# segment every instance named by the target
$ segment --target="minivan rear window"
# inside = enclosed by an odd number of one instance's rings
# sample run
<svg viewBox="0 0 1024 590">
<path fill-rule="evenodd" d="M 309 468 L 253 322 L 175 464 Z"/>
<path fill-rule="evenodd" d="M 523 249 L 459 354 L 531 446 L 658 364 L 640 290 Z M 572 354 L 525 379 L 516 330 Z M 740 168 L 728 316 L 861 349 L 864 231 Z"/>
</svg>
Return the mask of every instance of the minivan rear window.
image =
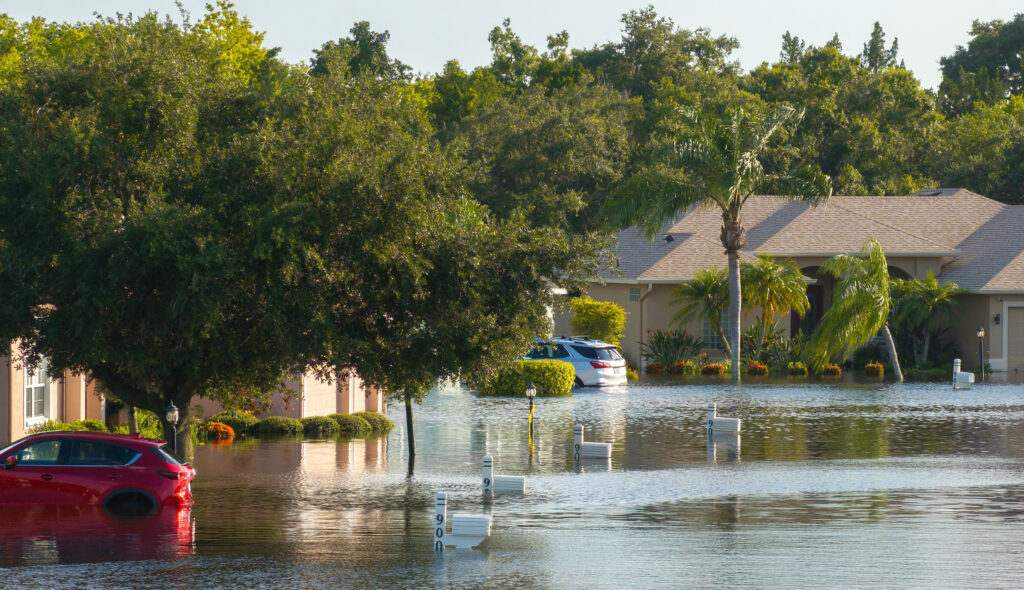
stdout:
<svg viewBox="0 0 1024 590">
<path fill-rule="evenodd" d="M 623 358 L 617 349 L 613 347 L 601 348 L 597 348 L 574 345 L 571 345 L 573 349 L 586 358 L 597 360 L 620 360 Z"/>
</svg>

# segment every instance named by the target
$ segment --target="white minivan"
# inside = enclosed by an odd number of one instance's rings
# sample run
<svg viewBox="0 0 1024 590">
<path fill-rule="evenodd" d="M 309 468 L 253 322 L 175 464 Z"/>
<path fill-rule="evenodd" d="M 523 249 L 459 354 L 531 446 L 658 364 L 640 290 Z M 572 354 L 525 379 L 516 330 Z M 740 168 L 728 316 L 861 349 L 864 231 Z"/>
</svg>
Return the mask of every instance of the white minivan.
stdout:
<svg viewBox="0 0 1024 590">
<path fill-rule="evenodd" d="M 560 360 L 571 364 L 575 371 L 575 386 L 625 385 L 627 381 L 625 360 L 614 345 L 585 337 L 558 337 L 548 341 L 538 341 L 536 346 L 525 358 L 532 360 Z"/>
</svg>

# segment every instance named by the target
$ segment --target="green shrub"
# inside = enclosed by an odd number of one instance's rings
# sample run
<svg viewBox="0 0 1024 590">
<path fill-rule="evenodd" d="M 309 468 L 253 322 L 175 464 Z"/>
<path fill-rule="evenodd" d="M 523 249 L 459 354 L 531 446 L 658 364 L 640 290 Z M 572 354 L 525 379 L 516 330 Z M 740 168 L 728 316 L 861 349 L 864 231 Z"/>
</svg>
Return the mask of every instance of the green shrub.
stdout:
<svg viewBox="0 0 1024 590">
<path fill-rule="evenodd" d="M 646 341 L 641 343 L 641 351 L 643 356 L 650 361 L 667 367 L 671 367 L 683 361 L 693 358 L 699 354 L 703 345 L 700 339 L 690 335 L 684 330 L 657 330 L 649 333 Z"/>
<path fill-rule="evenodd" d="M 27 430 L 28 435 L 40 432 L 57 431 L 85 431 L 85 427 L 76 427 L 72 424 L 56 420 L 48 420 Z"/>
<path fill-rule="evenodd" d="M 394 427 L 394 423 L 384 415 L 376 412 L 363 411 L 351 414 L 363 418 L 370 425 L 371 429 L 374 434 L 388 434 Z"/>
<path fill-rule="evenodd" d="M 206 422 L 218 422 L 231 427 L 236 434 L 244 434 L 252 432 L 254 426 L 261 421 L 250 413 L 237 410 L 227 410 L 209 418 Z"/>
<path fill-rule="evenodd" d="M 755 361 L 748 364 L 747 371 L 748 375 L 755 376 L 767 376 L 769 373 L 769 369 L 765 364 Z"/>
<path fill-rule="evenodd" d="M 821 375 L 825 377 L 838 377 L 842 375 L 842 370 L 838 365 L 834 364 L 829 364 L 824 367 L 821 372 Z"/>
<path fill-rule="evenodd" d="M 808 369 L 805 363 L 797 361 L 793 361 L 788 363 L 787 367 L 787 371 L 788 375 L 793 376 L 807 376 L 809 373 Z"/>
<path fill-rule="evenodd" d="M 719 376 L 723 375 L 727 371 L 724 365 L 720 363 L 709 363 L 702 366 L 700 371 L 701 375 L 706 376 Z"/>
<path fill-rule="evenodd" d="M 152 412 L 145 410 L 136 409 L 137 424 L 139 429 L 139 433 L 141 437 L 156 440 L 162 440 L 165 438 L 163 432 L 163 422 Z M 129 424 L 124 424 L 110 430 L 117 434 L 129 434 L 130 428 Z"/>
<path fill-rule="evenodd" d="M 278 416 L 270 416 L 257 422 L 254 427 L 254 431 L 261 436 L 274 436 L 299 435 L 303 430 L 303 425 L 301 421 L 293 418 Z M 224 422 L 234 428 L 230 423 Z"/>
<path fill-rule="evenodd" d="M 372 431 L 371 425 L 367 420 L 360 416 L 353 414 L 333 414 L 329 417 L 336 422 L 339 427 L 340 435 L 350 437 L 360 437 L 364 436 Z"/>
<path fill-rule="evenodd" d="M 639 378 L 639 374 L 636 369 L 631 368 L 627 368 L 626 374 L 627 378 L 627 381 L 637 381 Z"/>
<path fill-rule="evenodd" d="M 323 416 L 309 417 L 301 419 L 303 435 L 310 437 L 327 437 L 335 435 L 339 433 L 340 429 L 338 422 L 329 417 Z"/>
<path fill-rule="evenodd" d="M 525 396 L 526 385 L 531 381 L 536 388 L 538 396 L 561 396 L 570 395 L 575 378 L 575 371 L 571 364 L 556 360 L 521 360 L 513 362 L 513 366 L 499 373 L 494 379 L 480 387 L 480 394 L 485 395 L 496 395 Z"/>
<path fill-rule="evenodd" d="M 603 301 L 596 301 L 586 297 L 570 300 L 569 305 L 573 313 L 570 324 L 575 333 L 619 346 L 624 329 L 626 314 L 623 308 L 615 303 Z"/>
<path fill-rule="evenodd" d="M 104 423 L 98 420 L 93 419 L 77 420 L 71 424 L 73 430 L 89 431 L 96 432 L 108 432 L 108 430 Z"/>
</svg>

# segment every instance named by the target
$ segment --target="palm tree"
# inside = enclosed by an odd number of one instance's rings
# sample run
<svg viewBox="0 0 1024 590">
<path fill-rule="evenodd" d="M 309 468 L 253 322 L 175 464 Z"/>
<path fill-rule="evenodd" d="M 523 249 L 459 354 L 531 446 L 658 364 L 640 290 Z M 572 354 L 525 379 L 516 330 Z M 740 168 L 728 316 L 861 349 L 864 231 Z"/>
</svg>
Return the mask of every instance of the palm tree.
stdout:
<svg viewBox="0 0 1024 590">
<path fill-rule="evenodd" d="M 858 255 L 838 255 L 829 259 L 819 269 L 832 275 L 837 279 L 833 293 L 832 304 L 813 333 L 805 349 L 807 363 L 817 371 L 836 358 L 844 360 L 854 351 L 881 331 L 898 381 L 902 382 L 903 378 L 892 336 L 887 321 L 892 304 L 888 266 L 882 247 L 877 241 L 872 239 L 867 241 Z"/>
<path fill-rule="evenodd" d="M 895 318 L 897 326 L 912 330 L 920 330 L 922 338 L 920 346 L 915 342 L 915 361 L 919 366 L 927 362 L 931 334 L 938 326 L 951 324 L 955 311 L 961 306 L 954 298 L 966 292 L 953 282 L 939 284 L 933 273 L 929 271 L 925 279 L 898 280 L 894 281 L 893 290 L 895 301 Z"/>
<path fill-rule="evenodd" d="M 741 284 L 738 255 L 745 242 L 741 214 L 743 206 L 754 193 L 786 195 L 816 204 L 831 195 L 831 180 L 817 169 L 806 167 L 794 173 L 773 174 L 766 171 L 760 162 L 772 137 L 788 123 L 799 121 L 803 113 L 787 106 L 775 106 L 762 116 L 753 116 L 741 108 L 733 108 L 724 120 L 708 112 L 682 108 L 678 110 L 693 126 L 688 136 L 661 146 L 653 163 L 621 185 L 606 206 L 606 216 L 611 223 L 620 227 L 637 225 L 651 241 L 679 211 L 700 206 L 717 207 L 721 211 L 723 223 L 720 239 L 728 258 L 730 343 L 733 381 L 739 381 L 740 350 Z"/>
<path fill-rule="evenodd" d="M 673 324 L 684 324 L 695 316 L 706 317 L 712 330 L 716 333 L 727 355 L 732 356 L 729 342 L 724 332 L 721 320 L 722 314 L 729 307 L 729 290 L 726 272 L 718 266 L 697 272 L 694 277 L 680 284 L 672 293 L 671 305 L 681 307 L 673 316 Z"/>
<path fill-rule="evenodd" d="M 770 256 L 760 255 L 756 262 L 741 262 L 741 276 L 744 287 L 742 291 L 744 304 L 761 307 L 761 316 L 759 327 L 759 335 L 755 357 L 760 357 L 762 346 L 770 324 L 774 325 L 776 314 L 795 311 L 802 317 L 810 306 L 806 293 L 807 281 L 794 260 L 786 260 L 780 263 Z"/>
</svg>

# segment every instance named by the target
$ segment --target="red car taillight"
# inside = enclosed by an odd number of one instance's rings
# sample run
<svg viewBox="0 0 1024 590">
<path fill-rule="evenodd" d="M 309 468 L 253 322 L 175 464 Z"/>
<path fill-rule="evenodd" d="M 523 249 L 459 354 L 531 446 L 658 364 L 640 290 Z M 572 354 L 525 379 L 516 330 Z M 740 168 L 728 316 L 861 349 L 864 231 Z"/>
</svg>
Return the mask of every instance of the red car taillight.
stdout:
<svg viewBox="0 0 1024 590">
<path fill-rule="evenodd" d="M 162 470 L 157 470 L 158 474 L 166 478 L 173 480 L 181 480 L 187 478 L 187 473 L 182 471 Z"/>
<path fill-rule="evenodd" d="M 595 368 L 612 368 L 612 366 L 608 363 L 601 361 L 590 361 L 590 364 Z"/>
</svg>

